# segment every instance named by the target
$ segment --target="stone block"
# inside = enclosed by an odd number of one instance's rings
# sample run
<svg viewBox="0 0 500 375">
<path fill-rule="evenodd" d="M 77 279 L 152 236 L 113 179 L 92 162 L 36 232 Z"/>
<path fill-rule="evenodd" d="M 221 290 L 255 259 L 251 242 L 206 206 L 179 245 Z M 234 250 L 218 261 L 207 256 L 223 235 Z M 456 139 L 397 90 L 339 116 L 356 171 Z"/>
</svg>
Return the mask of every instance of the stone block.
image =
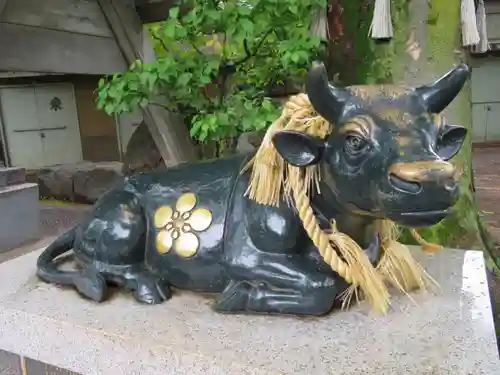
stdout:
<svg viewBox="0 0 500 375">
<path fill-rule="evenodd" d="M 49 365 L 49 364 L 34 360 L 30 358 L 23 358 L 24 363 L 24 369 L 25 373 L 22 375 L 81 375 L 77 373 L 72 371 L 71 371 L 55 366 Z"/>
<path fill-rule="evenodd" d="M 0 187 L 2 187 L 19 184 L 26 182 L 26 173 L 24 168 L 18 168 L 14 167 L 12 168 L 0 168 Z"/>
<path fill-rule="evenodd" d="M 0 375 L 82 375 L 75 372 L 63 369 L 59 367 L 50 365 L 30 358 L 26 358 L 13 353 L 0 350 Z"/>
<path fill-rule="evenodd" d="M 272 316 L 224 315 L 213 312 L 210 307 L 210 298 L 179 291 L 166 303 L 154 306 L 139 305 L 128 293 L 115 292 L 107 302 L 99 304 L 81 298 L 74 290 L 43 283 L 34 275 L 38 251 L 0 265 L 0 273 L 4 282 L 0 283 L 0 348 L 82 374 L 159 375 L 275 375 L 279 374 L 302 375 L 433 375 L 498 375 L 500 367 L 482 252 L 446 249 L 437 255 L 426 255 L 415 249 L 411 250 L 441 286 L 440 290 L 430 294 L 414 293 L 411 298 L 395 294 L 392 303 L 392 311 L 386 316 L 374 315 L 364 302 L 348 311 L 338 311 L 321 318 L 300 319 L 295 317 Z"/>
<path fill-rule="evenodd" d="M 24 183 L 10 186 L 0 187 L 0 253 L 8 251 L 31 241 L 38 239 L 40 234 L 40 212 L 38 190 L 37 184 L 29 183 Z"/>
<path fill-rule="evenodd" d="M 43 168 L 36 172 L 36 177 L 39 188 L 40 197 L 44 198 L 83 203 L 93 203 L 103 195 L 108 190 L 118 183 L 123 181 L 122 167 L 122 163 L 116 162 L 101 162 L 97 163 L 85 162 L 67 165 L 59 165 Z"/>
<path fill-rule="evenodd" d="M 24 375 L 22 372 L 21 361 L 21 357 L 18 355 L 1 350 L 0 351 L 0 375 Z"/>
<path fill-rule="evenodd" d="M 39 187 L 39 194 L 41 199 L 55 199 L 65 201 L 73 201 L 74 197 L 73 186 L 73 173 L 67 166 L 56 166 L 50 167 L 39 169 L 36 174 Z"/>
<path fill-rule="evenodd" d="M 89 168 L 75 171 L 73 178 L 73 185 L 75 200 L 84 203 L 94 203 L 111 188 L 123 181 L 123 176 L 121 171 L 122 163 L 109 162 L 107 163 L 99 163 L 99 168 Z"/>
</svg>

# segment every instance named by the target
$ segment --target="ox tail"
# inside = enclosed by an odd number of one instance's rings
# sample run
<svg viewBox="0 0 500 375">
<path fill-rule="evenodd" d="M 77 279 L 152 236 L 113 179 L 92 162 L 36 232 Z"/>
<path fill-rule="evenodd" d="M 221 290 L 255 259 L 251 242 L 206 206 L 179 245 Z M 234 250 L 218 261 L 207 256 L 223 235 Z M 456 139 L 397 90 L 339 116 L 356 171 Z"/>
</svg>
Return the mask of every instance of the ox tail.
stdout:
<svg viewBox="0 0 500 375">
<path fill-rule="evenodd" d="M 57 265 L 54 261 L 57 257 L 72 250 L 75 238 L 76 226 L 71 229 L 59 237 L 42 252 L 39 257 L 37 263 L 37 276 L 45 282 L 66 285 L 74 285 L 77 278 L 81 277 L 81 273 L 74 271 L 63 271 L 58 269 Z"/>
</svg>

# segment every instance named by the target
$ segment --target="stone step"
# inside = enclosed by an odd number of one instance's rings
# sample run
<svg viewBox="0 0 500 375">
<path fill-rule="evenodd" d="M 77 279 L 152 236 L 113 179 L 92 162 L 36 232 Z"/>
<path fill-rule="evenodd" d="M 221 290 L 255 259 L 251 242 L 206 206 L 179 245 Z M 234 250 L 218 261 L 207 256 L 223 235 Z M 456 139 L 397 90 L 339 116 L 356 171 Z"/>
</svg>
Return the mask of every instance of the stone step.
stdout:
<svg viewBox="0 0 500 375">
<path fill-rule="evenodd" d="M 21 183 L 15 185 L 0 187 L 0 253 L 7 252 L 31 241 L 38 239 L 40 232 L 40 207 L 38 195 L 38 185 L 31 183 Z"/>
<path fill-rule="evenodd" d="M 6 167 L 0 167 L 0 187 L 9 186 L 19 184 L 26 182 L 26 173 L 24 168 L 10 167 L 4 168 Z"/>
</svg>

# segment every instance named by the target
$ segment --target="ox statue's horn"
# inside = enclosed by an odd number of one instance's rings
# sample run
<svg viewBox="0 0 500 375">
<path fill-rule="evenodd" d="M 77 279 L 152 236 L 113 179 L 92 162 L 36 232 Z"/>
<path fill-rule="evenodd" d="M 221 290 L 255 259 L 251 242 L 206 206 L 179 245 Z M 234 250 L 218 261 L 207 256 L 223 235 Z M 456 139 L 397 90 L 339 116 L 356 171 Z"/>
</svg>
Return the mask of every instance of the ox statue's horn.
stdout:
<svg viewBox="0 0 500 375">
<path fill-rule="evenodd" d="M 445 109 L 459 93 L 463 87 L 469 76 L 469 69 L 466 64 L 462 63 L 451 70 L 432 84 L 419 87 L 416 90 L 420 95 L 426 104 L 429 112 L 434 113 L 439 113 Z"/>
<path fill-rule="evenodd" d="M 330 122 L 335 123 L 341 114 L 345 103 L 349 95 L 347 91 L 341 88 L 337 88 L 329 84 L 326 69 L 323 63 L 315 61 L 312 66 L 307 75 L 306 84 L 306 92 L 313 107 L 319 114 Z"/>
</svg>

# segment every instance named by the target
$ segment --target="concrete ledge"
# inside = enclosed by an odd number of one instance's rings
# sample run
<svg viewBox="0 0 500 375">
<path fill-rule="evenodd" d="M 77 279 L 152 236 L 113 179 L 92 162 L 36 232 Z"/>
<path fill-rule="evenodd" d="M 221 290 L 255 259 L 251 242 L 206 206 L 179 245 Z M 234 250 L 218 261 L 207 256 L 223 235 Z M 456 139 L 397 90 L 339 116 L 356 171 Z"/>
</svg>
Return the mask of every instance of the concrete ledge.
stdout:
<svg viewBox="0 0 500 375">
<path fill-rule="evenodd" d="M 26 174 L 24 168 L 0 168 L 0 187 L 24 183 L 26 180 Z"/>
<path fill-rule="evenodd" d="M 12 250 L 17 247 L 39 238 L 40 232 L 40 213 L 38 188 L 37 184 L 26 183 L 9 186 L 0 187 L 0 253 Z"/>
<path fill-rule="evenodd" d="M 500 368 L 482 253 L 473 251 L 446 250 L 435 256 L 424 256 L 420 251 L 416 252 L 422 263 L 441 285 L 441 291 L 435 295 L 412 295 L 419 307 L 403 296 L 393 297 L 393 310 L 387 317 L 375 316 L 368 312 L 365 303 L 345 312 L 338 312 L 322 318 L 304 319 L 289 317 L 222 315 L 211 311 L 208 298 L 188 293 L 178 293 L 169 301 L 159 306 L 140 306 L 128 295 L 117 293 L 107 303 L 95 304 L 79 297 L 74 290 L 61 288 L 38 281 L 35 275 L 35 264 L 38 251 L 0 265 L 0 349 L 28 357 L 83 374 L 124 375 L 140 374 L 155 375 L 181 375 L 300 374 L 385 375 L 408 374 L 491 375 L 498 374 Z"/>
</svg>

